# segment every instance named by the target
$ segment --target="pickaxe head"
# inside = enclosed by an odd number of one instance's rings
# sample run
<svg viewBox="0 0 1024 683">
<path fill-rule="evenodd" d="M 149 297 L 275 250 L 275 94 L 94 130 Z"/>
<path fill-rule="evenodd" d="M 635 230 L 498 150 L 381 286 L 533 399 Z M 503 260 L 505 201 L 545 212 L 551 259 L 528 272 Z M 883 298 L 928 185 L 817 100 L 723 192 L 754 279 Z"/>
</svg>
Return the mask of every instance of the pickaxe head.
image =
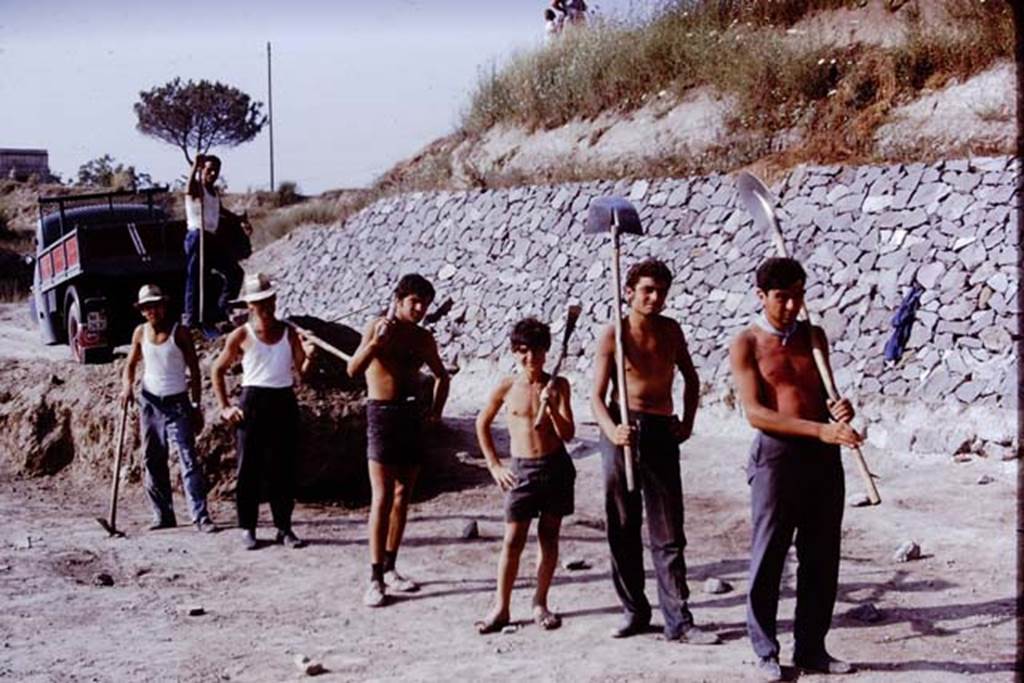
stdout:
<svg viewBox="0 0 1024 683">
<path fill-rule="evenodd" d="M 642 235 L 643 231 L 638 214 L 634 206 L 624 198 L 618 197 L 602 197 L 594 200 L 590 205 L 584 232 L 588 234 L 608 233 L 614 224 L 619 234 L 628 233 Z"/>
</svg>

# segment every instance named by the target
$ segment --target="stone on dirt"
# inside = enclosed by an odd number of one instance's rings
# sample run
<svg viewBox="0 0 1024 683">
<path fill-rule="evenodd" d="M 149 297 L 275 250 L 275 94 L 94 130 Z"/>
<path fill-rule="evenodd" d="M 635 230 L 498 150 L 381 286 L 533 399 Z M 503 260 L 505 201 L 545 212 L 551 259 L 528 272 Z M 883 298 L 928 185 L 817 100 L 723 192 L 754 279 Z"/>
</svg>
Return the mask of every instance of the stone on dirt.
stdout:
<svg viewBox="0 0 1024 683">
<path fill-rule="evenodd" d="M 733 587 L 729 582 L 715 577 L 710 577 L 704 581 L 703 587 L 704 592 L 710 594 L 723 594 L 731 591 Z"/>
<path fill-rule="evenodd" d="M 994 482 L 995 480 L 993 477 L 987 474 L 982 474 L 978 479 L 976 483 L 979 485 L 986 485 Z"/>
<path fill-rule="evenodd" d="M 847 497 L 847 505 L 850 507 L 866 507 L 871 505 L 871 501 L 867 494 L 863 493 L 854 493 Z"/>
<path fill-rule="evenodd" d="M 580 558 L 576 559 L 566 560 L 563 564 L 563 569 L 570 571 L 579 571 L 591 568 L 590 564 L 587 560 Z"/>
<path fill-rule="evenodd" d="M 464 540 L 471 540 L 479 538 L 479 528 L 476 520 L 471 520 L 465 524 L 461 533 L 461 538 Z"/>
<path fill-rule="evenodd" d="M 870 603 L 864 603 L 848 611 L 847 614 L 850 618 L 863 622 L 872 623 L 878 622 L 884 618 L 882 612 L 878 610 L 874 604 Z"/>
<path fill-rule="evenodd" d="M 193 604 L 191 605 L 184 605 L 179 608 L 180 613 L 185 616 L 195 617 L 196 616 L 201 616 L 206 614 L 204 607 L 200 605 Z"/>
<path fill-rule="evenodd" d="M 309 657 L 302 654 L 297 654 L 294 659 L 295 666 L 305 675 L 314 676 L 327 672 L 322 664 L 313 660 Z"/>
<path fill-rule="evenodd" d="M 915 541 L 906 541 L 896 551 L 893 556 L 893 562 L 903 563 L 921 558 L 921 548 Z"/>
<path fill-rule="evenodd" d="M 96 575 L 94 581 L 95 585 L 103 587 L 109 587 L 113 586 L 115 582 L 113 578 L 110 574 L 106 573 L 100 573 Z"/>
</svg>

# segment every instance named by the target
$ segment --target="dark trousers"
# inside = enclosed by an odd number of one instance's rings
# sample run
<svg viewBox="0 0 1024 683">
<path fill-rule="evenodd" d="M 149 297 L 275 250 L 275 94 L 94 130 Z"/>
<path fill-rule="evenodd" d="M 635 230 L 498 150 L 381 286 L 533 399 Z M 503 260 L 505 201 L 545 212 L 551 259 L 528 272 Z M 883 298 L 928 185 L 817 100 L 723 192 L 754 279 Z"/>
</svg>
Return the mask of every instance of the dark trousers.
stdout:
<svg viewBox="0 0 1024 683">
<path fill-rule="evenodd" d="M 172 446 L 177 450 L 180 463 L 183 486 L 193 523 L 208 517 L 204 478 L 196 449 L 190 404 L 186 393 L 160 397 L 143 390 L 139 398 L 140 427 L 144 457 L 144 487 L 152 508 L 154 522 L 168 524 L 175 522 L 168 462 L 169 450 Z"/>
<path fill-rule="evenodd" d="M 240 403 L 244 418 L 236 431 L 238 464 L 236 492 L 236 502 L 239 528 L 256 529 L 259 505 L 264 484 L 267 490 L 274 526 L 281 530 L 290 530 L 294 504 L 295 454 L 297 449 L 298 423 L 298 407 L 292 388 L 243 387 Z"/>
<path fill-rule="evenodd" d="M 813 658 L 825 652 L 825 638 L 829 629 L 837 592 L 844 495 L 844 476 L 838 447 L 810 439 L 780 438 L 758 432 L 751 449 L 748 467 L 748 478 L 751 488 L 753 538 L 747 606 L 747 626 L 754 651 L 760 657 L 778 657 L 780 649 L 776 634 L 777 612 L 781 579 L 787 554 L 796 534 L 797 566 L 797 600 L 794 626 L 795 658 Z"/>
<path fill-rule="evenodd" d="M 219 311 L 204 310 L 206 320 L 199 321 L 199 230 L 188 230 L 184 244 L 187 271 L 186 276 L 184 310 L 184 324 L 191 326 L 212 321 L 230 319 L 231 301 L 237 297 L 245 273 L 238 263 L 229 257 L 220 244 L 216 236 L 208 232 L 204 237 L 204 263 L 207 273 L 206 294 L 208 298 L 211 285 L 209 272 L 217 272 L 222 276 L 224 281 L 220 291 L 217 307 Z"/>
<path fill-rule="evenodd" d="M 690 594 L 686 581 L 684 518 L 678 444 L 672 432 L 673 417 L 639 413 L 631 416 L 638 428 L 638 442 L 634 452 L 635 492 L 627 492 L 623 450 L 613 445 L 602 435 L 600 444 L 603 460 L 608 541 L 611 553 L 614 587 L 628 617 L 637 621 L 649 621 L 651 608 L 644 591 L 645 580 L 641 534 L 644 505 L 646 509 L 651 556 L 656 574 L 660 606 L 664 617 L 666 637 L 675 638 L 694 621 L 686 603 Z"/>
</svg>

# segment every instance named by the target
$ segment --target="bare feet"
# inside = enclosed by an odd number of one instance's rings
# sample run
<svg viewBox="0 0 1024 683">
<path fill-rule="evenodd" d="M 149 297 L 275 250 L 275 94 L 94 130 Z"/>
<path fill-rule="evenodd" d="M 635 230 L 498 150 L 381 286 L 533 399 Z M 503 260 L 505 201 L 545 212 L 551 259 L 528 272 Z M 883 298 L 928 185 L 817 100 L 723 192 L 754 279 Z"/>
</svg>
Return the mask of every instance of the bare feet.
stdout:
<svg viewBox="0 0 1024 683">
<path fill-rule="evenodd" d="M 533 609 L 534 618 L 534 622 L 544 630 L 554 630 L 561 626 L 561 619 L 556 613 L 552 612 L 545 606 L 539 605 L 535 605 Z"/>
<path fill-rule="evenodd" d="M 484 635 L 499 632 L 510 623 L 508 611 L 495 607 L 484 620 L 475 622 L 475 626 L 479 634 Z"/>
</svg>

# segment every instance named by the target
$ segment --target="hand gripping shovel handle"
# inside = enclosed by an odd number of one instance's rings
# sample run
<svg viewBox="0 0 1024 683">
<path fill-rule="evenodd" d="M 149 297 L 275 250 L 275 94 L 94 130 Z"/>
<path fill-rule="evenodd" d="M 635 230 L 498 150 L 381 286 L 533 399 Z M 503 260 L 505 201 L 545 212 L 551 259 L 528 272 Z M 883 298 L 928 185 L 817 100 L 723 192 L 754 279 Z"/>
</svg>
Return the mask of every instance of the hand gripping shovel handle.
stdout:
<svg viewBox="0 0 1024 683">
<path fill-rule="evenodd" d="M 290 321 L 285 321 L 285 323 L 297 331 L 300 335 L 308 340 L 316 346 L 344 361 L 347 363 L 351 360 L 351 356 L 322 339 L 309 330 Z"/>
<path fill-rule="evenodd" d="M 548 383 L 553 383 L 555 379 L 559 375 L 560 369 L 568 350 L 568 342 L 574 330 L 582 308 L 578 305 L 570 305 L 567 314 L 566 322 L 559 354 L 557 358 Z M 545 420 L 546 414 L 550 406 L 546 404 L 541 406 L 537 413 L 533 426 L 535 430 L 539 429 Z"/>
<path fill-rule="evenodd" d="M 121 464 L 123 455 L 126 426 L 129 409 L 129 402 L 124 400 L 122 408 L 117 440 L 117 447 L 114 464 L 108 519 L 96 518 L 110 536 L 119 536 L 124 534 L 116 528 L 116 512 L 118 496 Z"/>
</svg>

